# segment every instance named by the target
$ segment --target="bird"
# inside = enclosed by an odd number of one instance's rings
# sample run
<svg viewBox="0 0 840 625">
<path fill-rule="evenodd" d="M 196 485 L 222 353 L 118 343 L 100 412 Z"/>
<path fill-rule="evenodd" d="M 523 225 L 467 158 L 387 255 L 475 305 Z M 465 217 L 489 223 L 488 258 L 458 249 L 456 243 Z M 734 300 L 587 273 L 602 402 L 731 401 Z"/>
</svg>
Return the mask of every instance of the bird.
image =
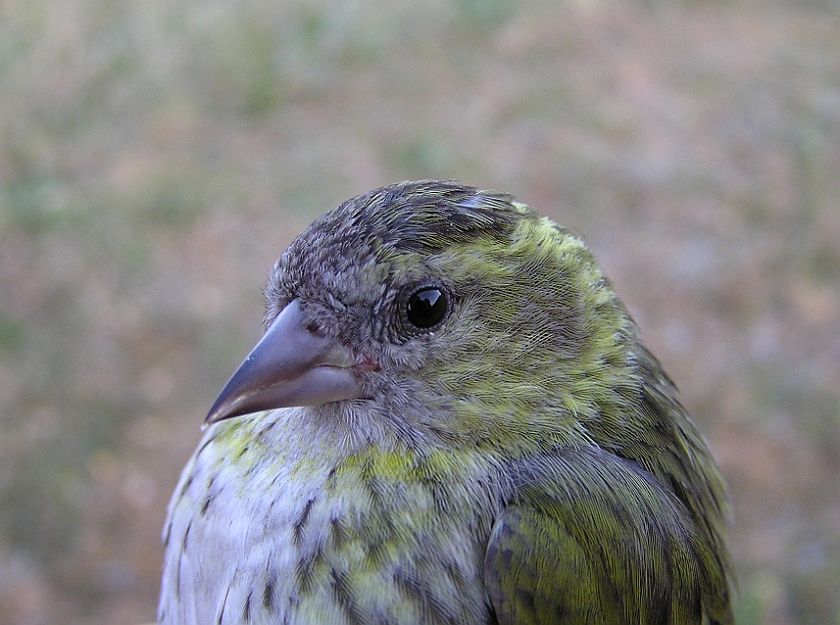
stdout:
<svg viewBox="0 0 840 625">
<path fill-rule="evenodd" d="M 268 275 L 263 335 L 222 390 L 206 417 L 206 429 L 172 496 L 163 532 L 164 560 L 157 620 L 164 625 L 290 624 L 495 625 L 533 624 L 644 625 L 732 624 L 733 573 L 727 542 L 730 507 L 726 484 L 703 436 L 678 400 L 676 386 L 642 341 L 636 324 L 582 238 L 505 193 L 466 186 L 452 180 L 420 180 L 393 184 L 354 197 L 316 219 L 291 242 Z"/>
</svg>

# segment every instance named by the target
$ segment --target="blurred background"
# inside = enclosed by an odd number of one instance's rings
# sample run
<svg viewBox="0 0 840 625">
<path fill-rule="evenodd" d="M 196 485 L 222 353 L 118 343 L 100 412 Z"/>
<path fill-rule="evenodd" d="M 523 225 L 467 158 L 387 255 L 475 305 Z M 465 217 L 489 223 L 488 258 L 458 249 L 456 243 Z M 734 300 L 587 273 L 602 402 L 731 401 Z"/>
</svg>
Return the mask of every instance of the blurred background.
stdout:
<svg viewBox="0 0 840 625">
<path fill-rule="evenodd" d="M 586 237 L 671 375 L 724 470 L 734 499 L 732 546 L 740 582 L 739 625 L 840 625 L 840 4 L 835 0 L 461 0 L 277 1 L 261 0 L 1 0 L 0 5 L 0 625 L 133 625 L 154 619 L 162 550 L 159 537 L 169 495 L 200 434 L 201 421 L 224 382 L 260 334 L 262 285 L 275 258 L 308 221 L 353 195 L 397 180 L 445 176 L 511 193 Z"/>
</svg>

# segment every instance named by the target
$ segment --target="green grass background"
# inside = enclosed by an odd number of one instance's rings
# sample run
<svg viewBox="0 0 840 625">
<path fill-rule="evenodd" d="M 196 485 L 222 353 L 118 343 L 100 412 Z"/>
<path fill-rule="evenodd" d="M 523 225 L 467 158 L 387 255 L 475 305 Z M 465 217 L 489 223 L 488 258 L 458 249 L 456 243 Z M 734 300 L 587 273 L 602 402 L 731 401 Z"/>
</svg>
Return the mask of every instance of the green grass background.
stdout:
<svg viewBox="0 0 840 625">
<path fill-rule="evenodd" d="M 274 258 L 310 219 L 356 193 L 400 179 L 443 176 L 508 191 L 586 237 L 681 390 L 729 480 L 736 510 L 731 540 L 740 581 L 739 625 L 840 625 L 840 4 L 835 0 L 539 0 L 297 1 L 239 0 L 2 0 L 0 4 L 0 625 L 131 624 L 153 620 L 161 559 L 159 532 L 177 474 L 200 436 L 199 424 L 222 384 L 260 333 L 262 283 Z"/>
</svg>

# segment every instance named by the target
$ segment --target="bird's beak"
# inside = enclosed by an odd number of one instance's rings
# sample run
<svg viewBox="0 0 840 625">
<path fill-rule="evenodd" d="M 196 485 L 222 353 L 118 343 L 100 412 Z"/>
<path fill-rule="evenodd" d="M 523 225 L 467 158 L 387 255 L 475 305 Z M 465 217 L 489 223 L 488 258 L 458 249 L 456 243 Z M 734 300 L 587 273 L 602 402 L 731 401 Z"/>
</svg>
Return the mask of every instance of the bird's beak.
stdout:
<svg viewBox="0 0 840 625">
<path fill-rule="evenodd" d="M 371 361 L 352 352 L 349 348 L 328 335 L 307 329 L 298 300 L 292 300 L 270 324 L 264 335 L 230 379 L 214 403 L 205 420 L 208 425 L 221 420 L 264 410 L 292 406 L 313 406 L 348 399 L 364 397 L 357 376 L 357 371 L 376 369 Z"/>
</svg>

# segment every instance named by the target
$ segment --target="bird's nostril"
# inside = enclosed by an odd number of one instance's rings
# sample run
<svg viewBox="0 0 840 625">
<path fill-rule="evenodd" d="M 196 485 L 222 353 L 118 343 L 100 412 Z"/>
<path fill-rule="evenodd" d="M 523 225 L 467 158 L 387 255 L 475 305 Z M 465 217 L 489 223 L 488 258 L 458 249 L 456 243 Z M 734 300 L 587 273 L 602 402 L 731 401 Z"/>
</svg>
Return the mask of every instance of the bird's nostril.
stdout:
<svg viewBox="0 0 840 625">
<path fill-rule="evenodd" d="M 305 325 L 305 329 L 309 332 L 313 334 L 318 334 L 321 329 L 318 323 L 314 321 L 310 321 Z"/>
</svg>

